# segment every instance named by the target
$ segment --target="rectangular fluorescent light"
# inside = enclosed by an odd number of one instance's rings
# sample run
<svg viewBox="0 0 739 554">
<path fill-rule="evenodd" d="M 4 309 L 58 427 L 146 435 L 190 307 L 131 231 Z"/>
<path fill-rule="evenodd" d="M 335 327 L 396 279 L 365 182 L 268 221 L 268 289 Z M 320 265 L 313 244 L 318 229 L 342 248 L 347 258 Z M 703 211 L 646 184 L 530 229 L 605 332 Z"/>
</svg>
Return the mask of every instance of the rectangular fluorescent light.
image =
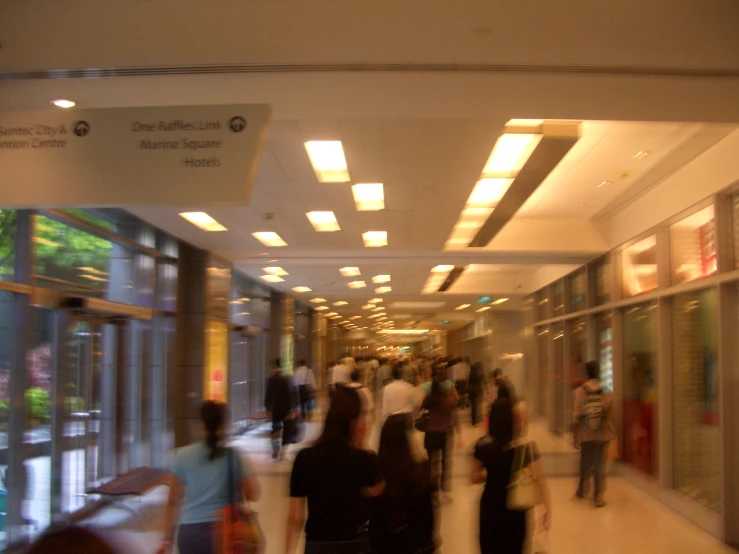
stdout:
<svg viewBox="0 0 739 554">
<path fill-rule="evenodd" d="M 355 289 L 367 287 L 365 281 L 353 281 L 348 283 L 349 288 Z"/>
<path fill-rule="evenodd" d="M 492 178 L 484 178 L 477 182 L 467 201 L 467 206 L 474 207 L 496 207 L 512 183 L 512 179 Z"/>
<path fill-rule="evenodd" d="M 371 311 L 375 312 L 384 311 L 385 309 L 384 307 L 380 306 L 376 307 L 371 309 L 373 310 Z"/>
<path fill-rule="evenodd" d="M 216 232 L 227 231 L 227 228 L 215 220 L 205 212 L 184 212 L 179 214 L 182 217 L 204 231 L 211 232 Z"/>
<path fill-rule="evenodd" d="M 334 214 L 332 211 L 314 211 L 306 213 L 307 217 L 316 231 L 319 232 L 330 232 L 339 231 L 340 227 Z"/>
<path fill-rule="evenodd" d="M 463 304 L 454 309 L 457 310 L 462 310 L 467 308 L 470 307 L 470 304 Z"/>
<path fill-rule="evenodd" d="M 382 314 L 376 313 L 378 314 L 375 314 L 368 316 L 370 319 L 374 319 L 380 317 L 381 317 Z"/>
<path fill-rule="evenodd" d="M 294 292 L 299 293 L 311 292 L 313 290 L 306 286 L 298 286 L 298 287 L 291 288 Z"/>
<path fill-rule="evenodd" d="M 361 273 L 358 267 L 344 267 L 339 270 L 342 276 L 347 277 L 352 277 L 361 275 Z"/>
<path fill-rule="evenodd" d="M 361 319 L 362 316 L 358 315 L 354 316 L 353 316 L 348 319 L 352 320 Z"/>
<path fill-rule="evenodd" d="M 314 308 L 315 310 L 320 311 L 328 310 L 330 308 L 327 306 L 318 306 Z"/>
<path fill-rule="evenodd" d="M 317 177 L 318 181 L 324 183 L 339 183 L 348 182 L 350 178 L 341 141 L 307 141 L 305 145 L 308 155 Z"/>
<path fill-rule="evenodd" d="M 285 280 L 280 277 L 280 276 L 268 274 L 267 275 L 263 275 L 262 274 L 261 279 L 267 282 L 272 283 L 282 282 Z"/>
<path fill-rule="evenodd" d="M 391 280 L 391 276 L 389 275 L 377 275 L 372 278 L 372 282 L 376 284 L 380 284 L 390 282 Z"/>
<path fill-rule="evenodd" d="M 437 265 L 431 269 L 432 274 L 433 273 L 446 273 L 451 271 L 454 269 L 454 265 Z"/>
<path fill-rule="evenodd" d="M 369 231 L 362 234 L 363 238 L 365 247 L 382 247 L 387 245 L 387 231 Z"/>
<path fill-rule="evenodd" d="M 486 306 L 481 308 L 477 310 L 475 311 L 477 312 L 483 312 L 490 309 L 490 306 Z"/>
<path fill-rule="evenodd" d="M 384 302 L 382 298 L 374 298 L 368 301 L 371 304 L 375 304 Z"/>
<path fill-rule="evenodd" d="M 338 301 L 333 303 L 333 306 L 337 306 L 337 307 L 346 305 L 349 303 L 345 301 Z"/>
<path fill-rule="evenodd" d="M 483 170 L 483 176 L 493 178 L 499 177 L 508 178 L 514 178 L 523 166 L 541 139 L 542 135 L 538 134 L 529 134 L 505 133 L 499 137 Z"/>
<path fill-rule="evenodd" d="M 373 183 L 369 184 L 357 184 L 351 187 L 356 207 L 358 211 L 376 211 L 384 209 L 384 189 L 382 183 Z"/>
<path fill-rule="evenodd" d="M 492 301 L 492 305 L 498 305 L 503 303 L 509 300 L 509 298 L 501 298 L 497 300 L 496 299 L 493 303 Z"/>
<path fill-rule="evenodd" d="M 362 309 L 367 310 L 375 308 L 375 305 L 371 303 L 369 303 L 363 306 L 362 305 Z"/>
<path fill-rule="evenodd" d="M 423 302 L 407 301 L 397 302 L 397 301 L 393 303 L 393 307 L 399 309 L 414 309 L 421 308 L 432 309 L 439 308 L 443 307 L 446 303 L 445 301 L 439 302 Z"/>
<path fill-rule="evenodd" d="M 274 247 L 278 247 L 287 246 L 287 244 L 277 233 L 273 232 L 256 232 L 251 234 L 260 242 L 265 246 Z"/>
<path fill-rule="evenodd" d="M 331 312 L 324 315 L 327 317 L 336 317 L 339 315 L 335 312 Z"/>
<path fill-rule="evenodd" d="M 425 334 L 429 332 L 428 330 L 412 329 L 408 329 L 404 330 L 400 329 L 401 330 L 382 330 L 378 332 L 385 334 L 400 335 L 404 334 L 409 335 L 420 335 Z"/>
<path fill-rule="evenodd" d="M 279 267 L 267 267 L 262 269 L 264 272 L 272 275 L 285 276 L 289 274 L 283 269 L 284 268 Z"/>
<path fill-rule="evenodd" d="M 326 301 L 326 299 L 317 297 L 310 300 L 311 303 L 325 303 Z"/>
<path fill-rule="evenodd" d="M 376 294 L 383 294 L 388 293 L 392 291 L 392 288 L 389 286 L 384 286 L 382 287 L 376 288 L 375 291 Z"/>
</svg>

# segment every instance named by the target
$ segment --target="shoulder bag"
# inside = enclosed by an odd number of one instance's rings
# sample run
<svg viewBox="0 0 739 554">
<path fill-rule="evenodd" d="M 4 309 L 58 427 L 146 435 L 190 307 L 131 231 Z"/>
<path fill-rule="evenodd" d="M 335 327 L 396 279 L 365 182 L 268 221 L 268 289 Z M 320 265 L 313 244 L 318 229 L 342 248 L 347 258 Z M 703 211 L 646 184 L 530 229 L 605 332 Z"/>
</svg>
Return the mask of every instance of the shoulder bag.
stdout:
<svg viewBox="0 0 739 554">
<path fill-rule="evenodd" d="M 534 477 L 532 468 L 525 464 L 526 454 L 529 453 L 529 460 L 533 462 L 533 449 L 531 441 L 527 442 L 515 448 L 514 459 L 512 464 L 510 482 L 507 488 L 507 506 L 508 510 L 517 511 L 525 511 L 535 507 L 538 502 L 538 485 Z"/>
<path fill-rule="evenodd" d="M 227 459 L 228 491 L 231 496 L 229 504 L 220 510 L 220 520 L 216 525 L 216 551 L 220 554 L 260 554 L 264 551 L 265 541 L 263 532 L 259 524 L 257 514 L 250 507 L 247 502 L 242 503 L 236 491 L 233 476 L 234 453 L 232 448 L 227 448 Z"/>
</svg>

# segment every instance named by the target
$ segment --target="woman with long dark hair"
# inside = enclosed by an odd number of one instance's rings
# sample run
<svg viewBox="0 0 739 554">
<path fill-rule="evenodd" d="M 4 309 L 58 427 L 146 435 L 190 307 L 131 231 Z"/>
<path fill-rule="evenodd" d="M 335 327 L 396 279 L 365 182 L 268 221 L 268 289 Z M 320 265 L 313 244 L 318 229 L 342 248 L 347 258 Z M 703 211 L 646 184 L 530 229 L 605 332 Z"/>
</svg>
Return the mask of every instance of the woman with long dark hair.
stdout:
<svg viewBox="0 0 739 554">
<path fill-rule="evenodd" d="M 409 433 L 411 429 L 410 413 L 400 413 L 388 417 L 381 431 L 378 455 L 381 470 L 384 476 L 386 486 L 382 494 L 373 501 L 370 522 L 370 540 L 373 552 L 388 554 L 418 554 L 434 552 L 435 548 L 434 504 L 432 498 L 434 488 L 431 480 L 430 465 L 427 460 L 418 460 L 413 451 Z"/>
<path fill-rule="evenodd" d="M 521 468 L 529 467 L 537 484 L 544 507 L 542 526 L 545 530 L 549 528 L 551 509 L 547 485 L 539 460 L 539 454 L 535 444 L 521 444 L 514 440 L 517 436 L 516 429 L 520 424 L 514 416 L 514 408 L 509 398 L 500 397 L 491 405 L 489 421 L 489 433 L 477 442 L 474 453 L 475 459 L 471 477 L 472 483 L 486 483 L 480 502 L 479 537 L 481 554 L 522 554 L 527 533 L 527 512 L 523 510 L 513 510 L 508 507 L 508 492 L 512 475 Z"/>
<path fill-rule="evenodd" d="M 441 473 L 437 484 L 441 490 L 442 498 L 447 501 L 451 501 L 449 481 L 449 471 L 448 455 L 452 434 L 455 429 L 460 437 L 461 430 L 457 410 L 459 396 L 451 380 L 447 378 L 447 363 L 439 362 L 432 367 L 432 380 L 424 384 L 422 388 L 427 393 L 422 403 L 422 409 L 428 410 L 428 424 L 424 439 L 424 445 L 434 473 Z M 440 466 L 441 470 L 436 469 Z"/>
<path fill-rule="evenodd" d="M 375 453 L 365 450 L 361 446 L 367 432 L 366 421 L 361 416 L 361 402 L 358 392 L 350 387 L 338 385 L 333 394 L 322 434 L 314 445 L 299 452 L 295 459 L 290 480 L 290 501 L 286 534 L 286 554 L 294 554 L 301 531 L 305 525 L 306 541 L 305 554 L 366 554 L 371 552 L 368 533 L 369 506 L 367 498 L 379 495 L 384 490 L 384 482 Z"/>
<path fill-rule="evenodd" d="M 172 469 L 174 476 L 170 481 L 169 505 L 166 516 L 165 540 L 159 552 L 171 552 L 177 521 L 176 513 L 184 491 L 184 503 L 179 519 L 179 529 L 177 535 L 177 546 L 180 554 L 213 554 L 214 523 L 220 520 L 220 510 L 242 496 L 251 502 L 257 500 L 260 494 L 260 487 L 249 463 L 237 451 L 224 445 L 226 437 L 225 426 L 228 418 L 226 404 L 214 401 L 207 401 L 202 404 L 200 412 L 203 429 L 203 440 L 177 450 Z M 229 490 L 229 483 L 233 484 L 235 490 Z"/>
</svg>

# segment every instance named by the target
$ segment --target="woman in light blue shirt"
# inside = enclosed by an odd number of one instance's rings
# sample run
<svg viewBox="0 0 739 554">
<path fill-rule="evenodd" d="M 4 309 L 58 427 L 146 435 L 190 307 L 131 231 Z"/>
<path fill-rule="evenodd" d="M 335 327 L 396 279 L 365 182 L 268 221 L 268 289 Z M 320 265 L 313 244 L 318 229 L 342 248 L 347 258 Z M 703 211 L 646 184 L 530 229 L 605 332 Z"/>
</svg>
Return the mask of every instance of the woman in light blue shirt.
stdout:
<svg viewBox="0 0 739 554">
<path fill-rule="evenodd" d="M 177 450 L 172 469 L 173 476 L 170 482 L 170 499 L 167 514 L 167 532 L 160 553 L 171 552 L 177 520 L 176 513 L 184 491 L 184 504 L 179 519 L 179 531 L 177 536 L 179 554 L 212 554 L 213 523 L 220 519 L 220 510 L 242 496 L 251 502 L 257 500 L 260 494 L 260 487 L 247 460 L 241 458 L 238 452 L 223 445 L 225 434 L 224 428 L 227 418 L 226 404 L 207 400 L 201 407 L 201 416 L 205 439 Z M 236 490 L 229 490 L 229 482 L 234 484 Z"/>
</svg>

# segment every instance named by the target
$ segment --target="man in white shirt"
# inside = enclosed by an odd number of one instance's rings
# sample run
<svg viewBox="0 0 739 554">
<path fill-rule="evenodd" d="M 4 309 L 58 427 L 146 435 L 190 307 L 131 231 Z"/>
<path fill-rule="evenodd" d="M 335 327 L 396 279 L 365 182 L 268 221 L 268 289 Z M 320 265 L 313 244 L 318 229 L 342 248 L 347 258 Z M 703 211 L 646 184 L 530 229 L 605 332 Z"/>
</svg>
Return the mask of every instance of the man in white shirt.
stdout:
<svg viewBox="0 0 739 554">
<path fill-rule="evenodd" d="M 298 390 L 301 414 L 301 418 L 305 421 L 309 415 L 308 404 L 311 397 L 316 392 L 316 382 L 314 372 L 308 367 L 305 360 L 300 360 L 297 368 L 294 373 L 294 380 Z"/>
<path fill-rule="evenodd" d="M 346 358 L 338 364 L 333 368 L 331 384 L 334 386 L 338 384 L 347 384 L 351 382 L 351 373 L 352 369 L 347 365 L 345 364 Z"/>
<path fill-rule="evenodd" d="M 393 381 L 384 387 L 382 401 L 382 415 L 384 420 L 391 415 L 399 413 L 412 413 L 416 410 L 415 393 L 415 389 L 411 384 L 402 379 L 403 365 L 401 362 L 397 362 L 392 369 Z"/>
</svg>

